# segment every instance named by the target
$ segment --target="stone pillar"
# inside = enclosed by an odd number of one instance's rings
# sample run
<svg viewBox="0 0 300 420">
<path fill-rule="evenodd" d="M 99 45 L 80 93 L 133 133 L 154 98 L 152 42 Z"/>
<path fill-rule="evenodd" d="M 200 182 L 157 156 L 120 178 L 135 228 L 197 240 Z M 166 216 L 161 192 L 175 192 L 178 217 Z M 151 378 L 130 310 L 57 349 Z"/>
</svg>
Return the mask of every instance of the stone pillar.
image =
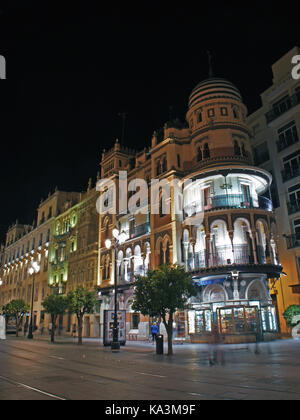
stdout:
<svg viewBox="0 0 300 420">
<path fill-rule="evenodd" d="M 256 230 L 251 230 L 251 237 L 253 250 L 254 264 L 258 264 L 257 252 L 256 243 Z"/>
<path fill-rule="evenodd" d="M 234 232 L 233 230 L 229 230 L 228 232 L 230 239 L 231 243 L 232 255 L 232 259 L 231 263 L 233 264 L 235 262 L 234 255 L 234 251 L 233 240 Z"/>
</svg>

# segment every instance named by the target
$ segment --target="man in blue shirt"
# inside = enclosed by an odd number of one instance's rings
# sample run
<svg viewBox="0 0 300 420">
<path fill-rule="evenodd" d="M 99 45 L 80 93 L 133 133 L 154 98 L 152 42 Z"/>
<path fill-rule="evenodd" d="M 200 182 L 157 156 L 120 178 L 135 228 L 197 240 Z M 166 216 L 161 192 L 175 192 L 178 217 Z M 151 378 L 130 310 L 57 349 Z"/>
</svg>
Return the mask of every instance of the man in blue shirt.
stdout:
<svg viewBox="0 0 300 420">
<path fill-rule="evenodd" d="M 151 327 L 152 340 L 154 344 L 155 340 L 156 342 L 156 338 L 159 332 L 159 328 L 156 322 L 154 322 Z"/>
</svg>

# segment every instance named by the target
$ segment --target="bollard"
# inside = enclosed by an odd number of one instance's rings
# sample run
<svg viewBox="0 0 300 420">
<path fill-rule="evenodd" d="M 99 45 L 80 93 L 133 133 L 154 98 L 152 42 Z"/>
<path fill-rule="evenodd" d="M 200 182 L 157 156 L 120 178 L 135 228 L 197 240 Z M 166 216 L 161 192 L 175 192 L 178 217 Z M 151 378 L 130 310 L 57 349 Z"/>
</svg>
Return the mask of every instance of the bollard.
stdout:
<svg viewBox="0 0 300 420">
<path fill-rule="evenodd" d="M 156 340 L 156 354 L 158 354 L 162 355 L 163 353 L 163 335 L 157 335 Z"/>
</svg>

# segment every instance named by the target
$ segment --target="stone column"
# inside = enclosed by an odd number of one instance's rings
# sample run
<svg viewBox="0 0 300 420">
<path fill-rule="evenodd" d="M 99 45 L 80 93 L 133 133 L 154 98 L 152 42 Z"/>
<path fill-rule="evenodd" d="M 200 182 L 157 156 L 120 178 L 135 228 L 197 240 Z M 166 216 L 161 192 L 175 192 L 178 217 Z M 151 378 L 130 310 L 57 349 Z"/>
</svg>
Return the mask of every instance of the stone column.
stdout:
<svg viewBox="0 0 300 420">
<path fill-rule="evenodd" d="M 256 230 L 252 229 L 254 230 L 251 230 L 251 237 L 253 250 L 254 264 L 256 264 L 257 266 L 258 262 L 257 253 L 256 242 L 255 237 L 256 239 Z"/>
</svg>

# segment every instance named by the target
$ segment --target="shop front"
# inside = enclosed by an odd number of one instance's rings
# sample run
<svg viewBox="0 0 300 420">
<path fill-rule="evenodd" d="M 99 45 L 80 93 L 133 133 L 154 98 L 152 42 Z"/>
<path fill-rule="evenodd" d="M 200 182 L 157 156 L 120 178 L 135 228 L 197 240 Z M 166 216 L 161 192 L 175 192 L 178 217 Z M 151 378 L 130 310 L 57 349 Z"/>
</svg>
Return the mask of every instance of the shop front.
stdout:
<svg viewBox="0 0 300 420">
<path fill-rule="evenodd" d="M 188 310 L 188 334 L 190 342 L 199 343 L 207 343 L 211 341 L 212 337 L 212 325 L 216 324 L 223 343 L 227 344 L 234 343 L 254 342 L 257 340 L 268 340 L 276 338 L 278 330 L 275 307 L 271 305 L 265 306 L 261 306 L 260 302 L 253 301 L 247 302 L 235 302 L 235 304 L 228 302 L 213 303 L 204 307 L 194 308 Z"/>
</svg>

